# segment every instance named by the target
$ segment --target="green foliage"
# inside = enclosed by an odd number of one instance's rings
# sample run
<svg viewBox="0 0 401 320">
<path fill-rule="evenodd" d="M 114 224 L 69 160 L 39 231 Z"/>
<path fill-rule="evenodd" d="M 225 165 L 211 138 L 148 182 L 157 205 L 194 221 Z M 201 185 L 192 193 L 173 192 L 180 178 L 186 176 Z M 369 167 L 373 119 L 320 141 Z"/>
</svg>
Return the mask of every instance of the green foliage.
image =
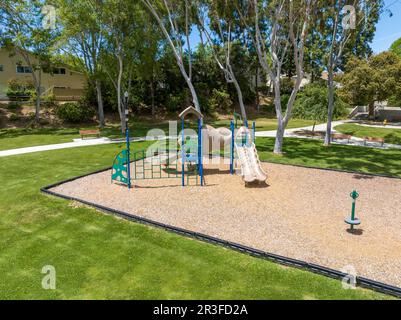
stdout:
<svg viewBox="0 0 401 320">
<path fill-rule="evenodd" d="M 391 96 L 388 100 L 388 105 L 394 107 L 401 107 L 401 95 L 395 95 Z"/>
<path fill-rule="evenodd" d="M 347 63 L 345 73 L 340 78 L 341 83 L 343 84 L 342 95 L 347 102 L 352 105 L 372 105 L 376 101 L 384 101 L 401 91 L 401 59 L 395 54 L 391 52 L 384 52 L 380 54 L 370 57 L 368 60 L 353 58 Z"/>
<path fill-rule="evenodd" d="M 26 80 L 14 79 L 10 79 L 8 82 L 7 91 L 6 93 L 8 97 L 11 101 L 26 101 L 30 99 L 33 95 L 35 91 L 35 88 L 32 82 L 33 81 Z"/>
<path fill-rule="evenodd" d="M 13 102 L 9 102 L 6 106 L 7 109 L 10 110 L 14 111 L 20 108 L 20 104 L 16 102 L 12 101 Z"/>
<path fill-rule="evenodd" d="M 390 50 L 392 52 L 397 55 L 401 58 L 401 38 L 400 38 L 397 40 L 391 45 Z"/>
<path fill-rule="evenodd" d="M 327 87 L 316 84 L 310 84 L 305 86 L 298 96 L 294 105 L 293 116 L 296 118 L 309 120 L 322 121 L 327 121 L 328 92 Z M 347 108 L 349 108 L 349 105 L 342 101 L 340 97 L 335 93 L 335 101 L 334 105 L 333 118 L 336 119 L 344 118 L 348 114 Z"/>
<path fill-rule="evenodd" d="M 67 103 L 59 105 L 56 110 L 56 114 L 58 118 L 64 121 L 72 123 L 77 123 L 90 120 L 94 115 L 94 109 L 82 103 L 78 103 L 70 102 L 72 103 Z"/>
<path fill-rule="evenodd" d="M 166 102 L 166 104 L 168 111 L 173 112 L 177 112 L 183 109 L 188 106 L 189 102 L 189 98 L 187 90 L 183 90 L 179 93 L 170 93 Z"/>
<path fill-rule="evenodd" d="M 56 98 L 54 94 L 52 93 L 48 93 L 50 94 L 42 95 L 41 96 L 41 101 L 40 99 L 41 106 L 50 107 L 55 106 Z M 30 103 L 34 104 L 36 101 L 37 93 L 36 95 L 36 90 L 32 90 L 30 96 Z"/>
<path fill-rule="evenodd" d="M 294 82 L 291 78 L 285 77 L 280 80 L 281 84 L 281 94 L 288 95 L 289 95 L 292 93 L 294 86 Z"/>
<path fill-rule="evenodd" d="M 16 121 L 20 120 L 20 116 L 16 114 L 11 114 L 9 118 L 11 122 L 12 121 Z"/>
<path fill-rule="evenodd" d="M 211 97 L 209 100 L 209 105 L 211 110 L 216 111 L 220 111 L 229 112 L 232 107 L 233 103 L 231 99 L 229 94 L 224 90 L 213 89 Z"/>
</svg>

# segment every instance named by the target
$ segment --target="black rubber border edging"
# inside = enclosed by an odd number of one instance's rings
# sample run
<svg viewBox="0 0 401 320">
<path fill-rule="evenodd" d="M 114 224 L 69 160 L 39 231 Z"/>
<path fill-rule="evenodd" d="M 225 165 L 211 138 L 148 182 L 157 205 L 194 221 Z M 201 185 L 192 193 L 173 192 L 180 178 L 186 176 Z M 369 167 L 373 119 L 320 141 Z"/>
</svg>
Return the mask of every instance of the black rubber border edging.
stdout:
<svg viewBox="0 0 401 320">
<path fill-rule="evenodd" d="M 335 279 L 340 280 L 347 276 L 345 273 L 319 265 L 309 263 L 299 260 L 286 257 L 256 249 L 232 242 L 217 238 L 204 234 L 161 223 L 156 221 L 107 207 L 101 205 L 77 198 L 68 196 L 51 191 L 50 189 L 69 182 L 95 174 L 101 173 L 109 170 L 113 167 L 109 167 L 75 177 L 52 184 L 41 188 L 40 191 L 45 194 L 61 198 L 67 200 L 76 201 L 99 210 L 103 212 L 117 216 L 127 220 L 136 222 L 160 228 L 170 232 L 212 244 L 221 246 L 255 257 L 261 258 L 272 261 L 279 264 L 304 270 Z M 357 286 L 401 298 L 401 288 L 358 276 L 356 279 Z M 264 161 L 267 163 L 322 170 L 348 173 L 365 175 L 369 176 L 401 179 L 401 178 L 382 175 L 368 174 L 358 172 L 346 171 L 337 169 L 333 169 L 303 166 L 301 165 L 283 164 Z"/>
</svg>

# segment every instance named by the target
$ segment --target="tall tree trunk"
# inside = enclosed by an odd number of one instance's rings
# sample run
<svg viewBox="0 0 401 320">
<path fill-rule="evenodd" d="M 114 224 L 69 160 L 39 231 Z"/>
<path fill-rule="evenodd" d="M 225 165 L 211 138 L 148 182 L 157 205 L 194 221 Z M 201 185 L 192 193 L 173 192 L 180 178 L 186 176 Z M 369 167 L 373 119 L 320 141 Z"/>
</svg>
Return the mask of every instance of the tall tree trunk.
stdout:
<svg viewBox="0 0 401 320">
<path fill-rule="evenodd" d="M 334 82 L 333 77 L 334 79 L 334 73 L 332 68 L 330 68 L 328 74 L 328 112 L 327 125 L 325 139 L 324 145 L 328 147 L 331 143 L 332 122 L 334 106 Z"/>
<path fill-rule="evenodd" d="M 375 114 L 375 108 L 374 101 L 371 101 L 368 106 L 368 110 L 369 114 L 368 115 L 370 119 L 373 119 Z"/>
<path fill-rule="evenodd" d="M 243 101 L 243 97 L 241 87 L 240 87 L 233 71 L 230 64 L 229 66 L 228 64 L 228 70 L 230 74 L 232 82 L 233 83 L 235 87 L 237 92 L 238 100 L 241 112 L 241 115 L 244 122 L 248 121 L 247 120 L 247 116 L 245 106 Z"/>
<path fill-rule="evenodd" d="M 278 118 L 278 127 L 277 129 L 275 142 L 274 149 L 274 154 L 281 155 L 282 153 L 283 139 L 284 141 L 285 125 L 281 115 Z"/>
<path fill-rule="evenodd" d="M 121 130 L 124 135 L 126 129 L 125 116 L 125 109 L 121 99 L 121 86 L 123 70 L 123 62 L 122 58 L 119 54 L 117 58 L 118 58 L 119 70 L 117 84 L 117 92 L 118 108 L 120 117 L 121 125 Z"/>
<path fill-rule="evenodd" d="M 95 83 L 96 87 L 97 97 L 98 109 L 99 127 L 102 128 L 103 128 L 105 124 L 104 111 L 102 95 L 101 83 L 99 79 L 96 79 Z"/>
<path fill-rule="evenodd" d="M 260 105 L 259 88 L 259 67 L 257 64 L 256 69 L 255 87 L 256 97 L 256 102 L 257 112 L 259 115 L 260 111 Z"/>
<path fill-rule="evenodd" d="M 275 96 L 274 101 L 276 114 L 278 127 L 277 127 L 275 143 L 273 153 L 276 154 L 280 155 L 282 154 L 282 150 L 285 128 L 285 122 L 283 118 L 281 100 L 281 95 L 280 78 L 278 77 L 273 81 L 274 93 Z"/>
<path fill-rule="evenodd" d="M 38 124 L 39 124 L 40 118 L 40 114 L 41 96 L 41 69 L 39 69 L 38 75 L 38 79 L 36 79 L 36 93 L 35 112 L 35 123 Z"/>
<path fill-rule="evenodd" d="M 153 73 L 152 75 L 150 86 L 151 96 L 151 106 L 152 118 L 154 119 L 156 114 L 155 105 L 155 101 L 154 78 Z"/>
<path fill-rule="evenodd" d="M 40 98 L 41 92 L 40 87 L 36 87 L 36 91 L 35 108 L 35 123 L 38 124 L 39 124 L 40 118 L 40 112 L 41 96 Z"/>
</svg>

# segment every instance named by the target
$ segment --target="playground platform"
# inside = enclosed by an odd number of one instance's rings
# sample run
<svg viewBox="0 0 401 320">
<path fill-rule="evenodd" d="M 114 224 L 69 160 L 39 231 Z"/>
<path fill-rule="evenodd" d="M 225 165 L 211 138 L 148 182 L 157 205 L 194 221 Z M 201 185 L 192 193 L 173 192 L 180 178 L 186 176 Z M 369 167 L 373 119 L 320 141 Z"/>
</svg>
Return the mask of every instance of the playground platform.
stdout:
<svg viewBox="0 0 401 320">
<path fill-rule="evenodd" d="M 262 167 L 268 174 L 268 184 L 245 187 L 241 178 L 236 175 L 230 175 L 228 165 L 205 164 L 205 186 L 182 187 L 178 173 L 177 179 L 147 179 L 134 181 L 132 189 L 123 188 L 117 184 L 110 182 L 110 170 L 94 174 L 65 183 L 51 189 L 55 193 L 75 198 L 118 210 L 164 224 L 189 230 L 264 251 L 300 260 L 338 270 L 348 270 L 352 267 L 357 275 L 396 286 L 401 287 L 401 192 L 401 179 L 396 179 L 366 175 L 266 163 L 262 163 Z M 363 223 L 353 232 L 348 231 L 344 219 L 349 216 L 351 208 L 350 193 L 355 188 L 361 194 L 358 199 L 356 213 Z"/>
</svg>

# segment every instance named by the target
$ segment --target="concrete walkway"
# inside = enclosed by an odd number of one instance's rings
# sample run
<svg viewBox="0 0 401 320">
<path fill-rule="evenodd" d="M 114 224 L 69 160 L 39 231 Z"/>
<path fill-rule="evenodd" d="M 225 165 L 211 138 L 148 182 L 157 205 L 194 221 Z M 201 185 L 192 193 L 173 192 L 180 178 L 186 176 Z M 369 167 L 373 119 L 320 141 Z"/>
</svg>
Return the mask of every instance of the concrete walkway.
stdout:
<svg viewBox="0 0 401 320">
<path fill-rule="evenodd" d="M 352 136 L 350 140 L 338 140 L 331 142 L 334 144 L 348 145 L 366 147 L 385 149 L 401 149 L 401 145 L 389 144 L 384 144 L 373 142 L 365 142 L 364 139 Z M 289 138 L 312 139 L 316 140 L 322 138 L 318 137 L 313 137 L 297 134 L 297 132 L 302 131 L 312 131 L 313 126 L 308 126 L 308 127 L 289 129 L 286 130 L 284 136 Z M 272 130 L 270 131 L 264 131 L 256 132 L 256 137 L 276 137 L 276 130 Z M 350 123 L 356 123 L 352 120 L 346 120 L 342 121 L 336 121 L 332 122 L 332 132 L 336 133 L 339 132 L 335 130 L 335 127 L 343 124 Z M 315 126 L 315 132 L 326 132 L 326 128 L 327 124 L 321 124 Z"/>
<path fill-rule="evenodd" d="M 302 138 L 308 138 L 306 137 L 301 135 L 297 135 L 296 132 L 299 131 L 305 130 L 306 131 L 312 131 L 313 127 L 314 126 L 309 126 L 305 127 L 288 129 L 285 130 L 285 137 Z M 256 132 L 256 136 L 259 137 L 276 137 L 276 130 L 271 130 L 269 131 L 260 131 Z M 336 121 L 332 122 L 332 131 L 334 132 L 338 132 L 333 128 L 336 126 L 350 122 L 351 121 L 345 120 L 343 121 Z M 326 132 L 326 128 L 327 124 L 325 122 L 324 124 L 320 124 L 315 126 L 315 131 L 317 131 Z"/>
<path fill-rule="evenodd" d="M 39 152 L 55 150 L 66 149 L 71 148 L 92 146 L 99 145 L 103 145 L 117 143 L 124 143 L 126 139 L 116 139 L 112 140 L 108 138 L 100 138 L 96 139 L 84 139 L 86 140 L 78 139 L 74 139 L 74 142 L 55 144 L 46 145 L 29 147 L 14 149 L 0 151 L 0 157 L 4 157 L 8 156 L 25 154 Z M 162 140 L 156 137 L 155 138 L 149 137 L 134 137 L 129 140 L 133 142 L 145 141 L 149 141 Z M 166 139 L 166 137 L 163 138 Z"/>
<path fill-rule="evenodd" d="M 112 140 L 108 138 L 101 138 L 97 139 L 88 139 L 84 140 L 80 139 L 74 139 L 74 142 L 56 144 L 37 146 L 14 149 L 0 151 L 0 157 L 25 154 L 30 153 L 71 148 L 110 144 L 117 143 L 121 143 L 125 142 L 125 139 L 116 139 Z M 370 143 L 365 144 L 364 140 L 356 137 L 352 137 L 349 142 L 341 140 L 335 141 L 334 143 L 338 144 L 362 146 L 367 146 L 375 148 L 383 148 L 387 149 L 390 148 L 401 149 L 401 145 L 384 144 L 382 147 L 379 143 Z M 315 137 L 309 137 L 295 133 L 303 130 L 312 131 L 313 126 L 308 126 L 306 127 L 287 129 L 285 132 L 285 137 L 293 138 L 314 139 L 318 139 Z M 152 141 L 177 138 L 178 137 L 134 137 L 129 140 L 133 142 L 146 141 Z M 276 135 L 276 130 L 269 131 L 260 131 L 256 132 L 256 137 L 270 137 L 274 138 Z M 337 132 L 334 128 L 339 125 L 347 123 L 353 123 L 352 119 L 351 120 L 335 121 L 332 124 L 333 132 Z M 326 124 L 320 124 L 315 126 L 315 131 L 326 132 Z"/>
</svg>

